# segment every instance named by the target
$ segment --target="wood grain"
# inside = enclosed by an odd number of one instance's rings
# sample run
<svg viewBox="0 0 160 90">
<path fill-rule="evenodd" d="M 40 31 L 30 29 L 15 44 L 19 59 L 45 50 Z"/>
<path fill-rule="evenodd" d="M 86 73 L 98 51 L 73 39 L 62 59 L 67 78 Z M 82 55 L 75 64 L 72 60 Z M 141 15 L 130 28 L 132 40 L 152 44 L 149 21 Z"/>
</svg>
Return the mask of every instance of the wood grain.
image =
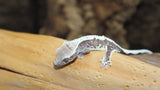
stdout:
<svg viewBox="0 0 160 90">
<path fill-rule="evenodd" d="M 57 90 L 61 89 L 65 90 L 69 89 L 88 90 L 95 90 L 102 89 L 100 90 L 113 89 L 143 89 L 147 90 L 160 89 L 160 68 L 156 66 L 152 65 L 128 56 L 117 53 L 114 53 L 111 59 L 113 65 L 106 70 L 104 68 L 100 68 L 101 63 L 98 61 L 105 55 L 105 51 L 94 51 L 89 54 L 85 55 L 82 60 L 78 59 L 74 62 L 67 66 L 63 68 L 59 69 L 55 69 L 53 63 L 54 59 L 56 56 L 56 49 L 61 46 L 64 40 L 50 36 L 36 35 L 24 33 L 13 32 L 5 30 L 0 30 L 0 89 L 55 89 Z"/>
</svg>

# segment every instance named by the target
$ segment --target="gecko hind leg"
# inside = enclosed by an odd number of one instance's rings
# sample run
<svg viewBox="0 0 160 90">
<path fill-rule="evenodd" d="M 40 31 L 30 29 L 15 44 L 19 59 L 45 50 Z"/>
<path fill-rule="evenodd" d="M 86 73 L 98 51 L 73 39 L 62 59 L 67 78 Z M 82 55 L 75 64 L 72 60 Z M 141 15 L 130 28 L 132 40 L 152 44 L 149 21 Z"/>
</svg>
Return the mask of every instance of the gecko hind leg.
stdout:
<svg viewBox="0 0 160 90">
<path fill-rule="evenodd" d="M 101 64 L 102 63 L 101 67 L 105 66 L 105 69 L 109 68 L 107 66 L 108 63 L 110 67 L 111 66 L 112 66 L 111 58 L 112 54 L 115 50 L 113 50 L 113 49 L 109 47 L 108 50 L 106 47 L 106 56 L 102 58 L 104 59 L 100 60 Z"/>
</svg>

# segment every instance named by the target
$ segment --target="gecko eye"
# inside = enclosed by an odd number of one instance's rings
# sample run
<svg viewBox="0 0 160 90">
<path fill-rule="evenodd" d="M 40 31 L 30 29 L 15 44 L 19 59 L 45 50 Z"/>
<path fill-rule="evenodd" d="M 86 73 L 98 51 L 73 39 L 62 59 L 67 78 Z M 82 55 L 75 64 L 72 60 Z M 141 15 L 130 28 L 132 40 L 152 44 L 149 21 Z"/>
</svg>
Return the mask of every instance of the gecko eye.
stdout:
<svg viewBox="0 0 160 90">
<path fill-rule="evenodd" d="M 70 60 L 67 58 L 62 61 L 65 63 L 66 63 Z"/>
</svg>

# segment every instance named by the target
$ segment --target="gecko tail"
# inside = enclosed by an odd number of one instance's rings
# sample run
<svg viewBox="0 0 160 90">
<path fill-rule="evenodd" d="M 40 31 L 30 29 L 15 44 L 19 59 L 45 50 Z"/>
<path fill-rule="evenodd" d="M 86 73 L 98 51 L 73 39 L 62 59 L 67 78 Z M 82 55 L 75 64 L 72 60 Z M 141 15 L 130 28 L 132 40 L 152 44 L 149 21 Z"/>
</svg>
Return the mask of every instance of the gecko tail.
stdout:
<svg viewBox="0 0 160 90">
<path fill-rule="evenodd" d="M 122 49 L 122 53 L 127 54 L 152 54 L 152 51 L 151 51 L 147 49 L 142 49 L 132 50 Z"/>
</svg>

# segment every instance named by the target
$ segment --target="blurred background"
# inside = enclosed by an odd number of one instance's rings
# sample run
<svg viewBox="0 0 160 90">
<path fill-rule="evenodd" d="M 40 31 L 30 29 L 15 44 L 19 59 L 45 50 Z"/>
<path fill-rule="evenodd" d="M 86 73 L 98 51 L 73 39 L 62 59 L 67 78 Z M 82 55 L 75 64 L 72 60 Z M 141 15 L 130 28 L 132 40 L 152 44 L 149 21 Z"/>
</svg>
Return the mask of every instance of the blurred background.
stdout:
<svg viewBox="0 0 160 90">
<path fill-rule="evenodd" d="M 6 29 L 19 32 L 24 32 L 38 34 L 50 35 L 70 40 L 85 35 L 93 34 L 100 35 L 104 35 L 114 40 L 123 47 L 133 49 L 146 48 L 151 50 L 155 52 L 159 52 L 160 50 L 160 0 L 0 0 L 0 29 Z"/>
</svg>

